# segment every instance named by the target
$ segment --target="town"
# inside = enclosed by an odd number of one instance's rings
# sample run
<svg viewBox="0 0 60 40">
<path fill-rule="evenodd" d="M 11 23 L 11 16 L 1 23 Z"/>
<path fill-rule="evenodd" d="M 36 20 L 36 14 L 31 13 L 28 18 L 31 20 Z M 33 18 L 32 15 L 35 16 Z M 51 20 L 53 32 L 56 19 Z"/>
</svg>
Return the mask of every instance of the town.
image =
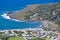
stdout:
<svg viewBox="0 0 60 40">
<path fill-rule="evenodd" d="M 53 27 L 51 31 L 49 26 L 48 28 L 49 24 L 50 24 L 52 28 L 53 24 L 49 23 L 48 25 L 47 22 L 49 21 L 44 21 L 43 24 L 45 25 L 39 25 L 43 27 L 39 28 L 30 29 L 32 28 L 26 29 L 18 30 L 20 29 L 12 30 L 0 30 L 0 40 L 58 40 L 60 38 L 59 34 L 60 35 L 59 33 L 58 35 L 58 31 L 54 28 Z M 55 23 L 54 25 L 56 26 Z M 46 24 L 47 24 L 47 25 L 46 26 Z"/>
<path fill-rule="evenodd" d="M 35 4 L 31 5 L 29 5 L 29 6 L 17 12 L 9 12 L 7 15 L 13 19 L 21 20 L 30 21 L 30 20 L 33 21 L 39 21 L 43 24 L 38 27 L 34 28 L 21 29 L 20 31 L 20 29 L 12 30 L 13 29 L 9 30 L 0 30 L 0 40 L 60 40 L 60 3 L 55 3 L 57 4 L 40 4 L 42 5 L 38 4 L 33 5 Z M 13 27 L 13 26 L 12 25 L 12 27 Z"/>
</svg>

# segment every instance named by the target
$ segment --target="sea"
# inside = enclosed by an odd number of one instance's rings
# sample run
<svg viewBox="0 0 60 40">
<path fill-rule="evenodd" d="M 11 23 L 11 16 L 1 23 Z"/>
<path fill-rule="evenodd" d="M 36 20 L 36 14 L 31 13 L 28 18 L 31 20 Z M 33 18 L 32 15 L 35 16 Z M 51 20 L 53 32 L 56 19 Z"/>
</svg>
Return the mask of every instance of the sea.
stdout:
<svg viewBox="0 0 60 40">
<path fill-rule="evenodd" d="M 15 11 L 21 10 L 22 9 L 26 7 L 26 5 L 35 4 L 42 4 L 55 3 L 60 2 L 60 0 L 0 0 L 0 30 L 5 30 L 18 29 L 25 29 L 28 28 L 26 29 L 31 28 L 41 27 L 39 26 L 43 24 L 39 21 L 25 21 L 27 22 L 23 21 L 25 22 L 16 20 L 15 19 L 13 20 L 10 18 L 6 16 L 3 15 L 6 15 L 6 12 Z"/>
</svg>

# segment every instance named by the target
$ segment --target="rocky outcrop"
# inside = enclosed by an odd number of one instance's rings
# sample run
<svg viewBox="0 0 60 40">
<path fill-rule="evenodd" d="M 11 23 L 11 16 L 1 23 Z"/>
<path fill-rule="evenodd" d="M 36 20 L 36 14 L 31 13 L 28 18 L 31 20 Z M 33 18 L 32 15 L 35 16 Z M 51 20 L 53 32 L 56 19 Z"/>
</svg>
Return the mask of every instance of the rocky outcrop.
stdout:
<svg viewBox="0 0 60 40">
<path fill-rule="evenodd" d="M 32 5 L 28 5 L 23 9 L 16 12 L 10 12 L 8 14 L 12 19 L 18 19 L 18 20 L 41 20 L 42 19 L 42 20 L 53 20 L 54 21 L 57 17 L 56 16 L 58 16 L 60 10 L 60 3 L 54 3 L 54 4 L 32 4 Z M 37 14 L 36 16 L 35 14 Z M 55 16 L 56 18 L 54 18 Z M 59 16 L 60 16 L 60 15 Z M 53 19 L 54 19 L 54 20 Z"/>
</svg>

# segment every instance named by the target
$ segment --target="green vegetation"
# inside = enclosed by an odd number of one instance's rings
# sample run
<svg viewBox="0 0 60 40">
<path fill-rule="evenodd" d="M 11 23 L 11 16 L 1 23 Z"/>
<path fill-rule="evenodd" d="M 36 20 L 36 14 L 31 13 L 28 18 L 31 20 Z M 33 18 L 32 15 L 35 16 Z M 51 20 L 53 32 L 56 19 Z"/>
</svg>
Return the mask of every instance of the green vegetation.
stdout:
<svg viewBox="0 0 60 40">
<path fill-rule="evenodd" d="M 25 40 L 21 37 L 9 37 L 9 39 L 7 40 Z"/>
<path fill-rule="evenodd" d="M 49 38 L 45 38 L 45 40 L 51 40 Z"/>
<path fill-rule="evenodd" d="M 48 38 L 34 38 L 34 37 L 30 40 L 51 40 Z"/>
</svg>

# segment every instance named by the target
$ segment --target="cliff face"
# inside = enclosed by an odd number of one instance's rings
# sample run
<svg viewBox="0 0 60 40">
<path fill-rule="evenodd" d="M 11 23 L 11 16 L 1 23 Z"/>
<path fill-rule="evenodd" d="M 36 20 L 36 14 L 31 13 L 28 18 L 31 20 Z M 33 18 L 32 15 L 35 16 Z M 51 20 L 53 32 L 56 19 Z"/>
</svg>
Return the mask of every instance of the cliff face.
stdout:
<svg viewBox="0 0 60 40">
<path fill-rule="evenodd" d="M 58 15 L 60 18 L 60 13 L 59 15 L 60 11 L 60 3 L 56 3 L 54 4 L 37 4 L 27 5 L 26 8 L 23 9 L 18 11 L 19 12 L 12 12 L 8 13 L 9 16 L 14 19 L 23 20 L 50 20 L 54 21 L 57 17 Z"/>
</svg>

